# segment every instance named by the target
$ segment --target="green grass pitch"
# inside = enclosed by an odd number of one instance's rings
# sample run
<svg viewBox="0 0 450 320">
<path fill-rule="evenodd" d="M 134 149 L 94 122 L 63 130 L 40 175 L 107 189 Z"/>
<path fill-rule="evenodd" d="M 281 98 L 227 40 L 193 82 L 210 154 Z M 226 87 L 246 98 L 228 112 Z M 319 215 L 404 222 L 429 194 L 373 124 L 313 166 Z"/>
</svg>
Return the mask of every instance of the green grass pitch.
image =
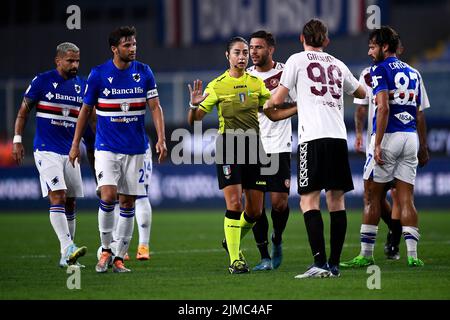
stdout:
<svg viewBox="0 0 450 320">
<path fill-rule="evenodd" d="M 154 210 L 151 243 L 152 257 L 150 261 L 136 261 L 137 233 L 136 227 L 130 250 L 131 261 L 125 264 L 133 271 L 128 274 L 113 274 L 110 269 L 107 274 L 97 274 L 94 269 L 99 241 L 96 211 L 77 213 L 76 244 L 88 246 L 88 254 L 79 261 L 87 266 L 81 270 L 81 290 L 68 290 L 66 283 L 69 275 L 57 265 L 59 258 L 59 246 L 46 212 L 0 213 L 0 239 L 2 260 L 0 274 L 0 299 L 95 299 L 204 300 L 253 299 L 276 300 L 321 299 L 450 299 L 450 213 L 435 211 L 420 211 L 421 240 L 419 244 L 419 257 L 425 261 L 425 268 L 408 268 L 406 264 L 404 240 L 401 245 L 402 258 L 398 261 L 389 261 L 384 258 L 383 249 L 387 226 L 381 224 L 375 251 L 375 260 L 381 271 L 381 290 L 370 290 L 366 287 L 369 275 L 365 269 L 353 270 L 341 270 L 341 278 L 297 280 L 293 276 L 303 273 L 312 260 L 303 220 L 298 210 L 290 216 L 284 238 L 284 261 L 278 270 L 240 275 L 230 275 L 227 270 L 228 258 L 221 246 L 223 235 L 223 213 L 216 210 L 172 212 Z M 348 232 L 341 260 L 353 258 L 359 251 L 359 231 L 361 216 L 359 212 L 350 212 L 348 216 Z M 259 254 L 254 243 L 253 235 L 249 233 L 243 241 L 242 247 L 251 268 L 259 261 Z M 328 248 L 329 216 L 324 211 L 323 215 Z"/>
</svg>

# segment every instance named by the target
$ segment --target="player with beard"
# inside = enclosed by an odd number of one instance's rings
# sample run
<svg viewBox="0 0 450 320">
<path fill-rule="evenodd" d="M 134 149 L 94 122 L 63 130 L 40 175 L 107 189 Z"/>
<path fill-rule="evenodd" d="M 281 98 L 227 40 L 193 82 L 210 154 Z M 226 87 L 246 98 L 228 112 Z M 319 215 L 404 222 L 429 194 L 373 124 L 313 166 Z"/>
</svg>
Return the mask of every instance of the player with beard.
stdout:
<svg viewBox="0 0 450 320">
<path fill-rule="evenodd" d="M 421 107 L 426 101 L 423 97 L 422 80 L 420 75 L 417 71 L 398 59 L 396 54 L 400 44 L 399 34 L 389 26 L 383 26 L 371 32 L 369 36 L 369 48 L 368 55 L 373 59 L 374 63 L 370 70 L 373 91 L 376 107 L 374 114 L 373 129 L 367 160 L 364 169 L 364 180 L 372 175 L 373 181 L 370 187 L 368 211 L 361 226 L 361 253 L 352 260 L 342 264 L 343 267 L 366 266 L 374 263 L 373 256 L 373 251 L 378 229 L 377 225 L 380 218 L 381 205 L 387 183 L 394 182 L 400 215 L 400 220 L 407 249 L 407 264 L 411 267 L 420 267 L 425 264 L 417 257 L 417 245 L 420 237 L 417 213 L 414 204 L 414 186 L 419 155 L 422 163 L 429 158 L 423 141 L 425 136 L 425 119 Z M 417 131 L 418 129 L 420 146 L 418 151 Z"/>
<path fill-rule="evenodd" d="M 400 259 L 399 247 L 402 231 L 398 201 L 393 183 L 389 183 L 386 187 L 384 194 L 382 198 L 380 216 L 389 228 L 385 245 L 384 250 L 387 259 L 396 260 Z M 375 103 L 372 91 L 370 71 L 371 67 L 367 67 L 361 73 L 359 82 L 366 87 L 367 96 L 363 99 L 354 98 L 354 102 L 357 106 L 355 113 L 355 125 L 356 131 L 355 148 L 358 152 L 362 152 L 363 138 L 362 134 L 364 123 L 367 119 L 366 157 L 370 158 L 370 142 L 373 131 L 373 121 L 375 110 Z M 365 267 L 374 263 L 373 254 L 374 242 L 370 242 L 362 241 L 359 257 L 346 262 L 341 262 L 341 267 Z M 426 136 L 426 126 L 425 121 L 421 121 L 425 126 L 418 126 L 417 130 L 419 141 L 419 151 L 418 155 L 419 167 L 424 166 L 429 161 L 429 157 Z M 364 181 L 364 204 L 362 230 L 366 228 L 366 225 L 378 225 L 378 219 L 371 220 L 369 214 L 369 191 L 374 177 L 368 176 Z M 425 87 L 423 81 L 421 83 L 421 100 L 418 112 L 418 117 L 425 117 L 424 110 L 430 107 L 430 105 Z M 386 198 L 387 188 L 390 188 L 392 202 L 392 206 Z M 401 55 L 403 48 L 400 44 L 396 55 Z M 420 72 L 412 68 L 417 73 L 421 78 Z M 369 258 L 366 259 L 360 258 L 365 255 Z"/>
<path fill-rule="evenodd" d="M 265 151 L 271 158 L 276 156 L 279 160 L 279 168 L 276 174 L 267 176 L 267 183 L 266 192 L 269 192 L 271 204 L 271 216 L 273 224 L 273 232 L 271 236 L 272 248 L 270 256 L 268 250 L 268 234 L 269 226 L 264 205 L 261 217 L 256 223 L 252 230 L 261 256 L 261 262 L 252 269 L 258 271 L 276 269 L 281 265 L 282 259 L 282 235 L 287 223 L 289 216 L 289 210 L 288 199 L 290 187 L 291 172 L 292 132 L 291 119 L 286 119 L 278 121 L 272 121 L 260 109 L 258 116 L 261 140 Z M 273 56 L 275 49 L 275 40 L 272 33 L 262 30 L 253 33 L 250 37 L 250 56 L 254 65 L 246 70 L 251 74 L 260 77 L 272 94 L 276 91 L 284 68 L 284 64 L 273 60 Z"/>
<path fill-rule="evenodd" d="M 55 59 L 56 69 L 39 74 L 32 81 L 25 94 L 15 122 L 15 135 L 13 141 L 13 158 L 18 164 L 22 163 L 25 152 L 22 142 L 22 136 L 28 116 L 32 109 L 36 106 L 36 133 L 34 139 L 34 156 L 37 169 L 40 175 L 41 189 L 44 197 L 48 197 L 50 204 L 50 222 L 59 240 L 61 256 L 59 266 L 78 265 L 77 259 L 86 253 L 87 247 L 78 248 L 73 242 L 76 226 L 76 197 L 84 197 L 79 163 L 72 167 L 69 163 L 69 153 L 82 101 L 82 96 L 85 89 L 85 80 L 77 76 L 80 60 L 80 49 L 73 43 L 65 42 L 57 46 Z"/>
<path fill-rule="evenodd" d="M 347 135 L 344 119 L 343 93 L 362 98 L 367 94 L 343 62 L 323 51 L 329 42 L 328 29 L 324 23 L 317 19 L 311 19 L 303 28 L 300 38 L 304 51 L 292 55 L 287 61 L 277 90 L 265 107 L 266 114 L 283 112 L 289 114 L 290 109 L 298 112 L 298 143 L 297 156 L 298 192 L 300 196 L 300 206 L 302 211 L 314 262 L 305 272 L 294 277 L 300 279 L 314 277 L 340 277 L 339 263 L 346 232 L 347 222 L 345 204 L 345 193 L 353 189 L 352 177 L 348 158 Z M 326 192 L 326 201 L 330 216 L 330 253 L 328 261 L 325 248 L 324 229 L 320 208 L 320 195 L 323 188 Z M 283 104 L 291 89 L 296 89 L 297 108 L 275 110 L 279 105 Z"/>
<path fill-rule="evenodd" d="M 98 214 L 102 253 L 95 269 L 100 273 L 106 272 L 112 259 L 111 244 L 113 239 L 114 219 L 114 208 L 117 195 L 119 195 L 120 213 L 117 229 L 118 242 L 113 263 L 113 271 L 119 273 L 131 271 L 124 266 L 123 259 L 128 249 L 133 232 L 135 211 L 135 201 L 137 196 L 146 195 L 143 164 L 147 145 L 145 129 L 145 119 L 146 105 L 150 109 L 157 133 L 158 139 L 155 147 L 161 161 L 166 157 L 167 153 L 163 112 L 159 100 L 154 76 L 149 66 L 136 60 L 136 29 L 126 26 L 115 29 L 109 36 L 109 44 L 114 57 L 103 64 L 93 68 L 88 79 L 87 88 L 84 98 L 70 153 L 70 159 L 73 165 L 80 154 L 79 145 L 81 136 L 84 131 L 87 120 L 95 106 L 97 118 L 95 146 L 95 170 L 101 197 Z"/>
</svg>

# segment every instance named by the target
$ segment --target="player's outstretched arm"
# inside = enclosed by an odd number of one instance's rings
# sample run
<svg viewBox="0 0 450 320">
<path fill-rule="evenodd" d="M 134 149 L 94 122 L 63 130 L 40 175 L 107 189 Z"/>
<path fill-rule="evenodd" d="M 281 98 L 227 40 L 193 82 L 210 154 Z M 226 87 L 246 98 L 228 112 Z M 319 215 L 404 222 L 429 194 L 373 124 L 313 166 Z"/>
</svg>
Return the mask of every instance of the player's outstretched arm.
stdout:
<svg viewBox="0 0 450 320">
<path fill-rule="evenodd" d="M 167 151 L 165 135 L 165 127 L 163 111 L 160 104 L 158 96 L 157 97 L 147 100 L 148 105 L 152 113 L 152 118 L 157 132 L 158 140 L 155 146 L 156 153 L 159 154 L 158 163 L 161 163 L 167 156 Z"/>
<path fill-rule="evenodd" d="M 366 96 L 366 91 L 362 85 L 358 85 L 360 86 L 354 91 L 353 95 L 355 98 L 364 99 Z"/>
<path fill-rule="evenodd" d="M 89 106 L 83 103 L 82 107 L 79 113 L 76 127 L 74 136 L 69 154 L 69 160 L 75 168 L 75 161 L 77 158 L 79 162 L 80 152 L 79 146 L 81 139 L 83 135 L 89 118 L 91 117 L 92 107 Z"/>
<path fill-rule="evenodd" d="M 30 112 L 32 108 L 36 105 L 36 101 L 34 101 L 26 97 L 24 97 L 17 115 L 15 123 L 13 146 L 12 156 L 14 160 L 18 165 L 22 164 L 25 152 L 22 142 L 22 135 Z"/>
<path fill-rule="evenodd" d="M 288 118 L 297 113 L 297 103 L 285 103 L 285 99 L 287 98 L 289 93 L 289 89 L 280 84 L 277 88 L 276 92 L 271 96 L 270 100 L 266 101 L 264 105 L 263 110 L 265 114 L 269 119 L 273 121 L 277 121 L 282 120 Z"/>
<path fill-rule="evenodd" d="M 267 101 L 263 107 L 263 111 L 268 118 L 273 121 L 278 121 L 286 119 L 296 114 L 297 112 L 297 105 L 295 102 L 289 103 L 291 102 L 286 102 L 280 105 L 275 106 L 273 104 L 271 108 L 268 107 L 269 103 Z"/>
</svg>

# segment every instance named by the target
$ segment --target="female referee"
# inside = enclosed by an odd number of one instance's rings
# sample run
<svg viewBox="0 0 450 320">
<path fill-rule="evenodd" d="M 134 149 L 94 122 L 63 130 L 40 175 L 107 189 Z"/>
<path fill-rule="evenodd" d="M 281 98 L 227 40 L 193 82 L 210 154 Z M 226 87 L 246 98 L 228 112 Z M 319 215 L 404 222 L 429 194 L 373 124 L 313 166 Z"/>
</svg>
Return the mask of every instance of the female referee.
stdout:
<svg viewBox="0 0 450 320">
<path fill-rule="evenodd" d="M 264 177 L 261 173 L 261 164 L 259 151 L 263 152 L 259 139 L 259 131 L 258 112 L 270 97 L 270 93 L 261 79 L 246 72 L 249 56 L 249 46 L 246 40 L 241 37 L 233 37 L 228 43 L 225 55 L 229 63 L 229 69 L 208 84 L 203 95 L 202 80 L 194 80 L 193 86 L 189 85 L 190 97 L 190 107 L 188 115 L 188 124 L 193 125 L 194 121 L 199 121 L 216 106 L 218 111 L 219 133 L 216 143 L 216 163 L 219 187 L 224 193 L 226 208 L 224 223 L 225 239 L 224 243 L 230 258 L 230 265 L 228 269 L 231 274 L 246 273 L 250 270 L 240 250 L 240 241 L 252 227 L 261 215 L 263 204 L 263 198 L 266 182 Z M 245 197 L 245 207 L 242 202 L 242 192 Z"/>
</svg>

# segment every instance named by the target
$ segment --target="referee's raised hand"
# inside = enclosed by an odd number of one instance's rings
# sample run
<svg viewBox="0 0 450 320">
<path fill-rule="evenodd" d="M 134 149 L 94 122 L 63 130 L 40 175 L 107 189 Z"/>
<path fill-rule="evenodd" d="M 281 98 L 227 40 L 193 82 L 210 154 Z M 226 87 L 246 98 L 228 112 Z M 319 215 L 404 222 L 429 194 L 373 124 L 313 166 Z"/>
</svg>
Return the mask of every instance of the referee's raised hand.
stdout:
<svg viewBox="0 0 450 320">
<path fill-rule="evenodd" d="M 190 101 L 191 105 L 196 106 L 197 106 L 206 99 L 206 97 L 210 94 L 208 93 L 203 94 L 203 89 L 202 80 L 197 79 L 193 81 L 193 86 L 190 85 L 192 84 L 188 84 L 188 86 L 190 93 Z"/>
</svg>

